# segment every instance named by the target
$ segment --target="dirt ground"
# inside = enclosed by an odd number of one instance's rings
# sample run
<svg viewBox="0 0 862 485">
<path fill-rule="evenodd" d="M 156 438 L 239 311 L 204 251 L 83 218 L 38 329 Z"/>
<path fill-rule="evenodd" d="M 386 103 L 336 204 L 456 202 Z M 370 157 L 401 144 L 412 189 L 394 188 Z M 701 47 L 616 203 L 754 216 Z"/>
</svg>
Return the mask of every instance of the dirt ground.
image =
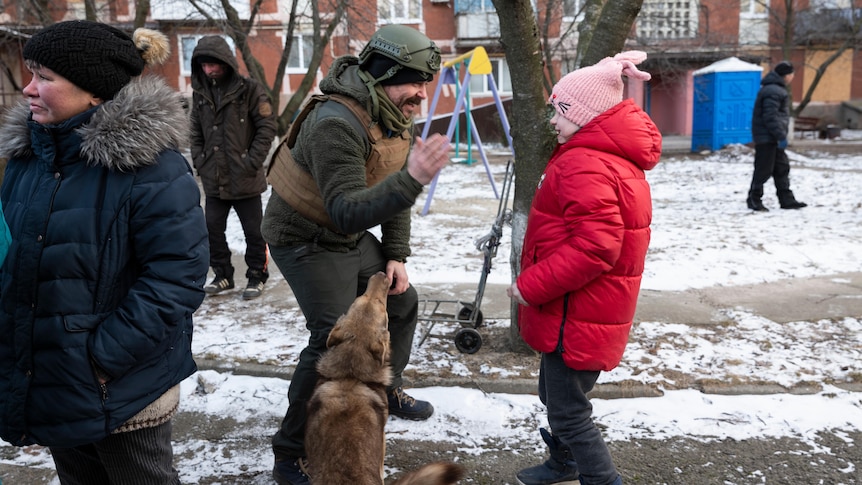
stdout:
<svg viewBox="0 0 862 485">
<path fill-rule="evenodd" d="M 678 484 L 682 485 L 713 484 L 751 485 L 758 484 L 809 484 L 848 485 L 862 483 L 854 464 L 862 462 L 862 448 L 854 445 L 862 440 L 862 433 L 840 434 L 823 433 L 819 437 L 818 450 L 813 450 L 808 444 L 792 439 L 786 439 L 704 442 L 682 438 L 666 440 L 636 440 L 610 443 L 611 451 L 625 484 Z M 489 444 L 484 452 L 478 455 L 461 451 L 448 443 L 405 441 L 391 435 L 388 440 L 387 467 L 402 470 L 410 470 L 425 464 L 429 457 L 460 463 L 467 470 L 467 478 L 460 483 L 469 484 L 494 485 L 516 484 L 515 475 L 520 469 L 540 463 L 547 458 L 542 451 Z M 230 477 L 211 477 L 199 483 L 207 485 L 273 484 L 269 472 Z M 196 435 L 207 434 L 200 426 L 208 427 L 213 435 L 221 434 L 217 428 L 230 422 L 196 422 L 193 415 L 180 415 L 176 421 L 176 434 L 192 429 Z M 267 449 L 268 437 L 245 436 L 244 445 Z M 391 484 L 398 476 L 394 473 L 386 481 Z"/>
<path fill-rule="evenodd" d="M 701 441 L 679 437 L 665 440 L 635 439 L 608 444 L 625 484 L 734 485 L 764 484 L 795 485 L 809 484 L 842 485 L 862 484 L 862 472 L 858 468 L 862 462 L 862 432 L 820 432 L 816 445 L 790 438 L 743 440 Z M 536 449 L 530 442 L 519 448 L 511 443 L 489 443 L 481 453 L 461 450 L 448 443 L 403 440 L 396 436 L 388 436 L 387 469 L 409 470 L 424 464 L 430 458 L 454 461 L 464 466 L 468 474 L 463 484 L 514 485 L 517 470 L 543 462 L 546 450 Z M 174 436 L 178 441 L 194 437 L 212 444 L 227 444 L 234 449 L 257 450 L 267 471 L 271 460 L 269 439 L 272 423 L 246 423 L 241 430 L 230 416 L 220 417 L 191 413 L 180 413 L 174 420 Z M 508 346 L 507 327 L 490 322 L 489 326 L 480 329 L 484 342 L 482 350 L 473 355 L 463 354 L 461 361 L 471 369 L 492 361 L 495 366 L 520 370 L 518 375 L 490 382 L 465 382 L 461 384 L 483 388 L 504 385 L 519 392 L 533 392 L 537 382 L 531 373 L 539 366 L 536 354 L 511 352 Z M 31 485 L 57 483 L 53 471 L 20 464 L 0 464 L 0 485 Z M 257 471 L 260 467 L 234 476 L 211 476 L 199 480 L 200 485 L 273 485 L 270 473 Z M 811 150 L 835 154 L 856 153 L 862 146 L 856 144 L 815 146 Z M 434 376 L 407 372 L 406 378 L 431 384 Z M 432 340 L 427 345 L 451 345 L 446 339 Z M 398 477 L 395 473 L 386 480 L 390 484 Z M 0 451 L 0 461 L 9 460 Z M 698 155 L 686 154 L 687 159 Z"/>
<path fill-rule="evenodd" d="M 638 440 L 610 443 L 610 449 L 625 484 L 733 484 L 737 485 L 760 484 L 861 484 L 855 464 L 862 461 L 862 449 L 853 445 L 854 441 L 858 443 L 862 432 L 850 436 L 827 434 L 821 435 L 820 447 L 831 449 L 831 454 L 819 453 L 813 456 L 808 445 L 792 439 L 729 441 L 705 443 L 683 438 L 668 440 Z M 436 443 L 426 444 L 395 442 L 390 447 L 390 463 L 404 469 L 411 469 L 419 465 L 417 458 L 429 455 L 421 451 L 437 453 L 441 459 L 455 459 L 467 468 L 469 478 L 462 483 L 496 485 L 513 484 L 517 470 L 540 463 L 547 457 L 528 450 L 492 450 L 477 456 L 464 455 Z"/>
</svg>

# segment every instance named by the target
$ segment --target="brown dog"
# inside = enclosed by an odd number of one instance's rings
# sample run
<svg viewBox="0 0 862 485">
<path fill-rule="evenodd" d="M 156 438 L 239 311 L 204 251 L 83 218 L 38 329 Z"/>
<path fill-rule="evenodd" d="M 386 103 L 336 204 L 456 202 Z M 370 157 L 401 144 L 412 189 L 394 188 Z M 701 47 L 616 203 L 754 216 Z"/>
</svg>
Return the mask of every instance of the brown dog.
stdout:
<svg viewBox="0 0 862 485">
<path fill-rule="evenodd" d="M 306 441 L 311 483 L 317 485 L 383 485 L 385 446 L 384 428 L 388 417 L 386 389 L 390 382 L 388 318 L 386 304 L 391 281 L 380 271 L 369 279 L 366 292 L 355 300 L 345 315 L 339 318 L 327 340 L 328 350 L 317 363 L 319 378 L 317 386 L 309 402 Z M 432 463 L 406 475 L 392 484 L 403 485 L 444 485 L 456 483 L 463 475 L 462 467 L 449 463 Z"/>
</svg>

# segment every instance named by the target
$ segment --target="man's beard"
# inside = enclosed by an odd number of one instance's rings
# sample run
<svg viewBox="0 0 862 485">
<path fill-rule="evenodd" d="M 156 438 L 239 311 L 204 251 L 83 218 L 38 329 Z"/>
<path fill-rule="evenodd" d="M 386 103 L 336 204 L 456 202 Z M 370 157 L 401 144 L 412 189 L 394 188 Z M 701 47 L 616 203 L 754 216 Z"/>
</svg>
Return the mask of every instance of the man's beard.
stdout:
<svg viewBox="0 0 862 485">
<path fill-rule="evenodd" d="M 405 99 L 402 103 L 401 108 L 402 113 L 404 113 L 404 106 L 410 105 L 414 107 L 413 111 L 408 115 L 404 115 L 408 118 L 413 118 L 416 114 L 416 110 L 421 106 L 422 98 L 417 96 L 415 97 Z"/>
</svg>

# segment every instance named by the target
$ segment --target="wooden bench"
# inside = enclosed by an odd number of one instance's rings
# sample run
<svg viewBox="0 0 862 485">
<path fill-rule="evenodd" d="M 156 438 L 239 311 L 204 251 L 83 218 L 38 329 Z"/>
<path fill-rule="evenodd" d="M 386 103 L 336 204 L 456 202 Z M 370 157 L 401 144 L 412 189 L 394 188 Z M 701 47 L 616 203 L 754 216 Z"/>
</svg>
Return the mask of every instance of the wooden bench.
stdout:
<svg viewBox="0 0 862 485">
<path fill-rule="evenodd" d="M 819 137 L 820 133 L 823 129 L 821 125 L 821 119 L 816 117 L 797 117 L 794 121 L 794 134 L 796 134 L 798 138 L 806 138 L 808 134 L 811 134 L 811 138 L 815 139 Z"/>
</svg>

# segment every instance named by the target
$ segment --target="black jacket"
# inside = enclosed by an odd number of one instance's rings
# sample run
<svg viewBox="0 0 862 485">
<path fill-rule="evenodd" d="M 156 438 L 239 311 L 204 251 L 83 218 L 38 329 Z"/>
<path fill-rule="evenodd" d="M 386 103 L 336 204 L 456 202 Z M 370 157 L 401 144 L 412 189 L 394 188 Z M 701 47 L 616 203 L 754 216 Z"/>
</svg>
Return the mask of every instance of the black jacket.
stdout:
<svg viewBox="0 0 862 485">
<path fill-rule="evenodd" d="M 752 121 L 752 136 L 754 144 L 769 143 L 777 143 L 787 138 L 790 115 L 790 96 L 785 83 L 783 77 L 771 70 L 761 81 L 761 88 L 758 93 L 754 107 Z"/>
</svg>

